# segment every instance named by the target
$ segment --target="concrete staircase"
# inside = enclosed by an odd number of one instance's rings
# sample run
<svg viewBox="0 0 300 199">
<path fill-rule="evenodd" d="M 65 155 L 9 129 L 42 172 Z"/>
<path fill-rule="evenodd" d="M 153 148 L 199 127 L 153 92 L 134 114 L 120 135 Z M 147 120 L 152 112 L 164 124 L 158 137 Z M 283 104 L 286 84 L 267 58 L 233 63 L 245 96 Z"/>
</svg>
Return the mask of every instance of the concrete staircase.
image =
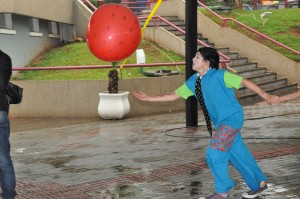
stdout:
<svg viewBox="0 0 300 199">
<path fill-rule="evenodd" d="M 230 68 L 234 70 L 236 74 L 246 78 L 260 86 L 263 89 L 269 93 L 275 94 L 280 96 L 284 95 L 298 91 L 298 87 L 297 83 L 289 83 L 287 78 L 282 77 L 278 77 L 277 73 L 270 71 L 268 71 L 266 67 L 262 66 L 258 66 L 258 63 L 250 60 L 246 57 L 241 57 L 238 52 L 232 51 L 226 47 L 219 47 L 215 44 L 210 42 L 208 38 L 203 38 L 201 34 L 198 34 L 198 39 L 202 41 L 210 46 L 215 48 L 230 58 L 230 63 L 227 64 Z M 253 104 L 262 100 L 259 96 L 250 90 L 242 86 L 236 93 L 239 100 L 241 104 L 246 105 Z M 167 30 L 175 36 L 185 40 L 185 35 L 174 28 L 162 22 L 159 22 L 159 26 Z M 183 20 L 179 20 L 175 15 L 170 17 L 164 17 L 164 18 L 178 27 L 184 30 L 185 28 L 185 24 Z M 152 26 L 154 24 L 150 22 L 148 26 Z M 197 46 L 201 48 L 201 45 Z"/>
</svg>

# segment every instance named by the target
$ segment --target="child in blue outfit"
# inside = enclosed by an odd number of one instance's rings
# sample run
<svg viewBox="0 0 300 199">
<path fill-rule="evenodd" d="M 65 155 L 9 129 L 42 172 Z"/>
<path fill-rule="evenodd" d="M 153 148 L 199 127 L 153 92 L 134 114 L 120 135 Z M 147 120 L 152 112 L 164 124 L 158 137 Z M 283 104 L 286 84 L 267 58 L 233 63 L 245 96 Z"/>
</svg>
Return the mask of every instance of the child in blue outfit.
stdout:
<svg viewBox="0 0 300 199">
<path fill-rule="evenodd" d="M 269 104 L 280 104 L 280 98 L 277 96 L 270 95 L 265 92 L 256 85 L 240 76 L 230 73 L 223 69 L 219 69 L 219 56 L 217 51 L 213 48 L 207 47 L 199 48 L 193 60 L 193 69 L 197 72 L 193 75 L 181 86 L 177 89 L 174 93 L 156 96 L 150 96 L 141 92 L 134 92 L 135 97 L 141 100 L 148 101 L 173 101 L 181 97 L 185 99 L 191 96 L 195 96 L 199 101 L 206 120 L 208 130 L 212 137 L 206 153 L 207 163 L 214 177 L 214 193 L 203 199 L 224 199 L 228 198 L 228 192 L 235 184 L 233 180 L 229 177 L 228 170 L 228 160 L 240 173 L 251 191 L 243 194 L 243 198 L 255 198 L 263 191 L 267 189 L 266 182 L 267 178 L 262 172 L 252 155 L 245 145 L 241 136 L 241 130 L 244 120 L 244 114 L 241 106 L 235 97 L 234 90 L 243 85 L 259 95 Z M 211 122 L 212 122 L 216 130 L 212 133 Z"/>
</svg>

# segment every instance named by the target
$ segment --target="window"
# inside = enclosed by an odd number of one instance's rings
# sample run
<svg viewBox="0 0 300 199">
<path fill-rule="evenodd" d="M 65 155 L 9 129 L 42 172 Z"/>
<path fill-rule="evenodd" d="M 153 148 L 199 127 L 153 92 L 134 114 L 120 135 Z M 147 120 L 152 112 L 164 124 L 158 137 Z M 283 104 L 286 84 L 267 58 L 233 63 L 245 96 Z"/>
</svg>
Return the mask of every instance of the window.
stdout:
<svg viewBox="0 0 300 199">
<path fill-rule="evenodd" d="M 12 29 L 12 18 L 11 14 L 1 13 L 0 16 L 0 28 L 8 29 Z"/>
<path fill-rule="evenodd" d="M 34 36 L 41 36 L 44 34 L 40 33 L 39 23 L 39 19 L 35 18 L 29 18 L 29 31 L 30 31 L 29 35 Z"/>
<path fill-rule="evenodd" d="M 12 15 L 8 13 L 0 13 L 0 35 L 1 33 L 4 34 L 16 34 L 16 31 L 14 30 L 13 29 Z"/>
<path fill-rule="evenodd" d="M 59 23 L 55 22 L 52 21 L 48 23 L 49 25 L 49 37 L 52 38 L 59 38 L 58 24 Z"/>
</svg>

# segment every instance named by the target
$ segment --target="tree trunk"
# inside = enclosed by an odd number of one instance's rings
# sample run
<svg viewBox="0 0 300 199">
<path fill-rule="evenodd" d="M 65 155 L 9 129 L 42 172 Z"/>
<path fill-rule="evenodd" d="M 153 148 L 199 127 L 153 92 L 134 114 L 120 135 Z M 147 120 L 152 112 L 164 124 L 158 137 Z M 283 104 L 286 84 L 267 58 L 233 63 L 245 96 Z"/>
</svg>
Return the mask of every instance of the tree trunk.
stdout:
<svg viewBox="0 0 300 199">
<path fill-rule="evenodd" d="M 112 69 L 111 71 L 110 69 L 108 76 L 109 80 L 108 91 L 110 93 L 118 93 L 118 79 L 119 81 L 118 73 L 117 69 Z"/>
</svg>

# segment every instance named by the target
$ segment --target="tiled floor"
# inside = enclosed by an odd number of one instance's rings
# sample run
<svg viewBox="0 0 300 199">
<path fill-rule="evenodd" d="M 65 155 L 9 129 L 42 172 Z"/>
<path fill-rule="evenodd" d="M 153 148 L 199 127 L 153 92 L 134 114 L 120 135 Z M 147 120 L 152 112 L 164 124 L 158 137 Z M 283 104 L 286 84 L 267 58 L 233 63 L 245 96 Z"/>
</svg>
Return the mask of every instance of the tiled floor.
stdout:
<svg viewBox="0 0 300 199">
<path fill-rule="evenodd" d="M 205 162 L 205 150 L 209 140 L 208 134 L 204 127 L 204 119 L 199 111 L 199 128 L 185 128 L 185 113 L 180 113 L 133 118 L 115 121 L 105 121 L 98 118 L 49 119 L 33 118 L 11 118 L 12 129 L 11 140 L 12 149 L 11 153 L 16 170 L 18 199 L 48 199 L 123 198 L 134 198 L 138 199 L 149 198 L 158 199 L 189 198 L 193 199 L 208 194 L 213 191 L 213 178 Z M 285 101 L 281 106 L 270 106 L 263 104 L 244 107 L 245 113 L 245 124 L 242 132 L 245 142 L 254 155 L 262 169 L 268 177 L 270 188 L 261 198 L 272 199 L 295 199 L 300 198 L 300 101 L 299 97 L 292 100 Z M 230 199 L 241 198 L 242 193 L 247 191 L 247 187 L 238 173 L 230 165 L 230 175 L 238 184 L 230 193 Z"/>
</svg>

